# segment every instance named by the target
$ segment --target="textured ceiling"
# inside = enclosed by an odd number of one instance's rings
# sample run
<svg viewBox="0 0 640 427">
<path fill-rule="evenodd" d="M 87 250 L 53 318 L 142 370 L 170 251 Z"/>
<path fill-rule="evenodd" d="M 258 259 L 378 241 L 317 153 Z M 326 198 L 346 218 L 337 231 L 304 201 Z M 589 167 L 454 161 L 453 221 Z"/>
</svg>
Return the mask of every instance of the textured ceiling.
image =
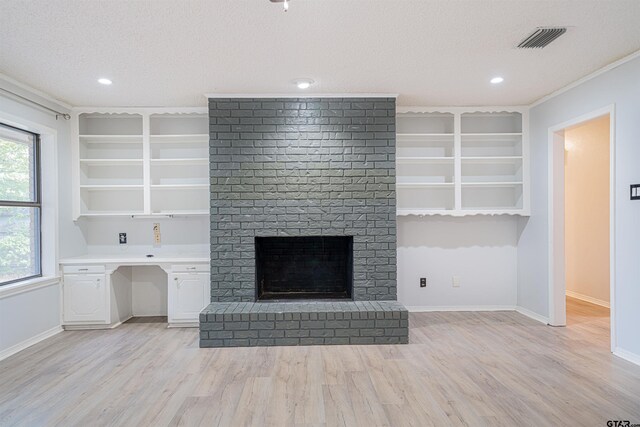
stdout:
<svg viewBox="0 0 640 427">
<path fill-rule="evenodd" d="M 0 0 L 0 72 L 73 105 L 130 106 L 205 106 L 204 93 L 304 93 L 291 84 L 294 78 L 307 77 L 317 82 L 309 91 L 316 93 L 357 92 L 399 93 L 399 105 L 526 105 L 615 60 L 640 49 L 640 0 L 436 0 L 292 0 L 289 12 L 283 14 L 281 5 L 264 0 Z M 543 50 L 518 50 L 513 47 L 536 26 L 570 25 L 568 33 Z M 95 79 L 105 76 L 115 81 L 110 88 L 97 84 Z M 506 81 L 497 87 L 489 84 L 488 79 L 501 74 Z"/>
</svg>

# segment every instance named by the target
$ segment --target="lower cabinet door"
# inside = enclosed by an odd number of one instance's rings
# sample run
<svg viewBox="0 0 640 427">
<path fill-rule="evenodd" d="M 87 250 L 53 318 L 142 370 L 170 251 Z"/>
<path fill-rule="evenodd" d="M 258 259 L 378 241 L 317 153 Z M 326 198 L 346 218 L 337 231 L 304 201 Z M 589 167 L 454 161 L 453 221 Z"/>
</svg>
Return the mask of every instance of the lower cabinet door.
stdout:
<svg viewBox="0 0 640 427">
<path fill-rule="evenodd" d="M 209 303 L 209 275 L 205 273 L 175 273 L 170 275 L 169 280 L 169 305 L 168 309 L 169 313 L 169 322 L 199 322 L 199 314 Z"/>
<path fill-rule="evenodd" d="M 102 274 L 82 274 L 78 275 L 65 275 L 63 285 L 63 321 L 68 322 L 99 323 L 108 323 L 107 302 L 108 294 L 106 291 L 105 276 Z"/>
</svg>

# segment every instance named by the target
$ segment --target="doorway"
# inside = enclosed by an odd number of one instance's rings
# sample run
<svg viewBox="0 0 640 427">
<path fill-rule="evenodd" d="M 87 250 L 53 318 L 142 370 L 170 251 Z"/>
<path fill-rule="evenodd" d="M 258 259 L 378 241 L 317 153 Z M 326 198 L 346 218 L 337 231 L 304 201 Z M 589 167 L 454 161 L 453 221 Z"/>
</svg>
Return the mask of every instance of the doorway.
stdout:
<svg viewBox="0 0 640 427">
<path fill-rule="evenodd" d="M 611 346 L 613 350 L 615 332 L 613 315 L 615 282 L 614 267 L 614 150 L 614 109 L 610 106 L 553 127 L 549 129 L 549 267 L 549 324 L 555 326 L 567 326 L 567 308 L 570 313 L 569 325 L 591 320 L 609 323 Z"/>
</svg>

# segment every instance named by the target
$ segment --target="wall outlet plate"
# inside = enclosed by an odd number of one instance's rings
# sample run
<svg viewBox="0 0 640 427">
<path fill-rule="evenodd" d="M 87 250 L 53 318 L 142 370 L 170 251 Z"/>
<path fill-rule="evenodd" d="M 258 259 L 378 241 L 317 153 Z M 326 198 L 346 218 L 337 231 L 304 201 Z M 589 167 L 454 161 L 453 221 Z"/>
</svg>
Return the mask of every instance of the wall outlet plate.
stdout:
<svg viewBox="0 0 640 427">
<path fill-rule="evenodd" d="M 460 277 L 458 276 L 452 276 L 452 286 L 455 287 L 460 287 Z"/>
<path fill-rule="evenodd" d="M 160 225 L 159 223 L 154 223 L 153 227 L 154 239 L 154 245 L 159 245 L 161 244 L 161 240 Z"/>
<path fill-rule="evenodd" d="M 426 287 L 427 283 L 426 282 L 426 278 L 420 278 L 420 286 L 421 288 Z"/>
<path fill-rule="evenodd" d="M 126 244 L 127 244 L 127 234 L 125 233 L 119 233 L 119 244 L 123 245 Z"/>
</svg>

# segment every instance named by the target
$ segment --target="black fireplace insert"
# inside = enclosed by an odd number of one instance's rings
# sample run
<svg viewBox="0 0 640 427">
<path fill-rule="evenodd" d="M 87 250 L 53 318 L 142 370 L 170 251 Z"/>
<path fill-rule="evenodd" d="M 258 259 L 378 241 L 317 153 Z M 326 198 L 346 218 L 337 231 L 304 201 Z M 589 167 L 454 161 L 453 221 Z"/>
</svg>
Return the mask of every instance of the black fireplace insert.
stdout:
<svg viewBox="0 0 640 427">
<path fill-rule="evenodd" d="M 307 236 L 303 237 L 255 237 L 256 279 L 256 297 L 258 301 L 271 300 L 348 299 L 352 298 L 353 270 L 353 236 Z"/>
</svg>

